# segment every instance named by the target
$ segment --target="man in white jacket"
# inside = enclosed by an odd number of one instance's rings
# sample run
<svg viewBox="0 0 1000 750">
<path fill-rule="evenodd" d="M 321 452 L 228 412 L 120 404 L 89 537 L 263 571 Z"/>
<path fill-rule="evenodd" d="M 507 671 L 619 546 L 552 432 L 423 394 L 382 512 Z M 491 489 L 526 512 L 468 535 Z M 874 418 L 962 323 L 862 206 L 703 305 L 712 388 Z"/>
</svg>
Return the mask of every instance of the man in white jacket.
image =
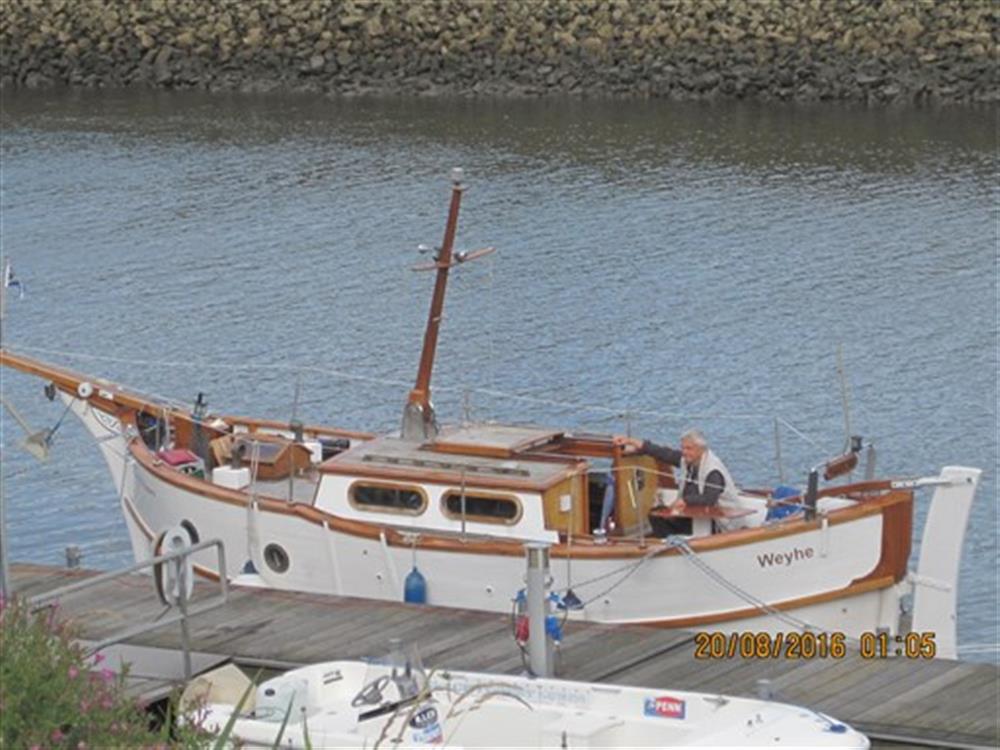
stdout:
<svg viewBox="0 0 1000 750">
<path fill-rule="evenodd" d="M 737 504 L 737 489 L 728 470 L 719 458 L 710 450 L 706 437 L 698 430 L 689 430 L 681 436 L 680 450 L 636 439 L 618 436 L 614 440 L 615 444 L 622 446 L 627 454 L 649 455 L 678 468 L 678 496 L 686 505 L 699 506 L 717 505 L 721 499 L 729 504 Z"/>
<path fill-rule="evenodd" d="M 692 429 L 685 432 L 681 437 L 679 450 L 666 446 L 657 445 L 649 441 L 619 436 L 614 438 L 615 444 L 624 448 L 625 454 L 649 455 L 663 462 L 678 468 L 677 482 L 679 503 L 674 506 L 675 512 L 682 513 L 685 506 L 710 506 L 721 505 L 732 508 L 742 508 L 744 504 L 739 496 L 737 487 L 724 463 L 710 450 L 707 439 L 701 431 Z M 757 518 L 718 520 L 718 527 L 729 530 L 749 525 L 759 525 Z"/>
</svg>

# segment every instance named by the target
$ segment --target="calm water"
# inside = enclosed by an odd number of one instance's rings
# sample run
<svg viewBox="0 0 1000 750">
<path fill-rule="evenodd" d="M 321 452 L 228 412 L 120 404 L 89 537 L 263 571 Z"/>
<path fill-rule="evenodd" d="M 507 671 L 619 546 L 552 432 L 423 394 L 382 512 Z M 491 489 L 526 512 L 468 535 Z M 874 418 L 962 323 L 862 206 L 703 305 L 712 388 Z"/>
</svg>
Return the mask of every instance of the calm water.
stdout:
<svg viewBox="0 0 1000 750">
<path fill-rule="evenodd" d="M 950 463 L 984 468 L 960 572 L 960 640 L 970 658 L 996 659 L 983 645 L 997 644 L 997 260 L 995 112 L 649 103 L 369 101 L 135 93 L 4 95 L 2 144 L 2 247 L 29 293 L 9 306 L 5 338 L 15 348 L 184 401 L 205 390 L 214 409 L 286 419 L 292 416 L 370 430 L 395 428 L 415 371 L 432 278 L 407 269 L 422 259 L 415 246 L 440 242 L 447 204 L 449 167 L 464 166 L 468 183 L 459 235 L 460 247 L 499 246 L 493 258 L 462 268 L 452 283 L 435 377 L 437 410 L 447 420 L 475 417 L 635 432 L 670 443 L 684 426 L 701 425 L 743 485 L 776 483 L 774 416 L 797 427 L 779 431 L 786 481 L 801 483 L 809 466 L 842 450 L 845 431 L 836 352 L 841 346 L 852 430 L 876 440 L 881 472 L 922 476 Z M 3 471 L 14 559 L 61 564 L 66 545 L 80 545 L 88 566 L 107 567 L 130 561 L 125 529 L 100 455 L 73 418 L 61 424 L 51 462 L 43 467 L 16 448 L 20 428 L 4 414 Z M 44 401 L 38 381 L 3 371 L 3 390 L 36 428 L 56 423 L 62 407 Z M 920 497 L 918 530 L 930 496 Z"/>
</svg>

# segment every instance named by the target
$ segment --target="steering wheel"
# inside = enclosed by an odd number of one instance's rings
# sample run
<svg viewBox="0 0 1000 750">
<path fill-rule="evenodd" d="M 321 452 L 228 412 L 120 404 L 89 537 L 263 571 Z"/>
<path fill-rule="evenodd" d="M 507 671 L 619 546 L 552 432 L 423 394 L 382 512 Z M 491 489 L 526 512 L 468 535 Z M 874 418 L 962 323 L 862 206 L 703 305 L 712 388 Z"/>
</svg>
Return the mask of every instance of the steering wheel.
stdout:
<svg viewBox="0 0 1000 750">
<path fill-rule="evenodd" d="M 361 689 L 352 700 L 351 705 L 354 708 L 367 705 L 380 705 L 383 701 L 383 690 L 388 686 L 390 679 L 388 675 L 382 675 L 363 687 Z"/>
</svg>

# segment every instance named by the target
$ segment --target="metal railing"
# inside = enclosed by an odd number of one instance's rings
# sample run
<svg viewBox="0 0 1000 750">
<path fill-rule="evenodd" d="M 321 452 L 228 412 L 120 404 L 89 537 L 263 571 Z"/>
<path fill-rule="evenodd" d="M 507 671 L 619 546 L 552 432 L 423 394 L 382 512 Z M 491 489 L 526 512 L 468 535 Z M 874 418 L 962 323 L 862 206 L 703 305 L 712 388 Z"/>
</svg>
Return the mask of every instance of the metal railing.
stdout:
<svg viewBox="0 0 1000 750">
<path fill-rule="evenodd" d="M 162 616 L 174 606 L 168 603 L 164 612 L 153 621 L 135 625 L 93 644 L 85 654 L 89 656 L 103 649 L 131 638 L 176 623 L 180 623 L 185 680 L 191 680 L 190 636 L 188 622 L 189 618 L 218 608 L 227 603 L 229 591 L 223 542 L 212 538 L 172 552 L 156 556 L 123 569 L 102 573 L 79 582 L 60 587 L 31 598 L 28 602 L 32 612 L 53 606 L 56 600 L 89 588 L 130 575 L 148 568 L 154 568 L 154 576 L 167 569 L 157 567 L 170 564 L 176 585 L 176 604 L 179 612 L 166 617 Z M 192 578 L 191 555 L 211 547 L 216 548 L 221 593 L 192 607 L 188 607 L 188 586 L 193 583 Z"/>
</svg>

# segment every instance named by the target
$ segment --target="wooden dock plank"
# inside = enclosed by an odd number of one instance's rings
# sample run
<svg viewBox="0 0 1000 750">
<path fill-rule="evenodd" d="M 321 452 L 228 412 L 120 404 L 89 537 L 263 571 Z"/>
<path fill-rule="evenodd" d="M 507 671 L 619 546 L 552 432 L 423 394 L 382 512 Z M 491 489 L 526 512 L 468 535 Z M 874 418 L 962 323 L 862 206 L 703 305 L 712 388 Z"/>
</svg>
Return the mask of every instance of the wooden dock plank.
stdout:
<svg viewBox="0 0 1000 750">
<path fill-rule="evenodd" d="M 778 680 L 778 689 L 791 697 L 807 700 L 810 704 L 829 712 L 842 711 L 849 705 L 870 706 L 873 696 L 877 703 L 882 689 L 896 683 L 908 670 L 899 670 L 895 664 L 864 660 L 854 656 L 836 664 L 829 665 L 825 674 L 820 667 L 825 666 L 817 663 L 806 679 L 796 679 L 788 684 L 783 680 Z M 916 675 L 912 668 L 920 669 L 928 664 L 913 664 L 909 673 Z M 792 673 L 791 677 L 796 678 L 800 676 Z"/>
<path fill-rule="evenodd" d="M 915 728 L 924 732 L 963 734 L 968 732 L 972 717 L 964 707 L 957 704 L 980 696 L 989 690 L 991 683 L 995 684 L 995 676 L 989 674 L 988 669 L 971 677 L 945 673 L 933 679 L 914 686 L 892 699 L 892 705 L 880 712 L 875 710 L 868 711 L 865 719 L 881 724 Z M 938 699 L 948 693 L 959 699 L 948 704 Z M 994 738 L 997 738 L 994 724 Z"/>
<path fill-rule="evenodd" d="M 666 639 L 644 629 L 628 628 L 616 632 L 611 629 L 595 630 L 592 637 L 584 639 L 577 636 L 567 636 L 562 647 L 563 665 L 581 680 L 590 681 L 607 681 L 619 673 L 631 670 L 636 666 L 664 659 L 670 651 L 686 643 L 689 639 L 672 632 Z"/>
<path fill-rule="evenodd" d="M 886 670 L 886 673 L 900 681 L 895 691 L 890 695 L 885 692 L 869 692 L 843 704 L 858 715 L 880 723 L 900 723 L 901 712 L 905 712 L 909 706 L 918 705 L 920 711 L 928 711 L 937 700 L 936 695 L 939 691 L 961 686 L 963 691 L 961 671 L 951 668 L 939 669 L 937 665 L 925 663 L 921 664 L 900 664 Z"/>
<path fill-rule="evenodd" d="M 974 691 L 979 685 L 987 689 L 991 677 L 990 670 L 961 669 L 962 665 L 956 662 L 952 668 L 928 678 L 914 680 L 906 689 L 872 707 L 858 715 L 888 715 L 905 711 L 916 699 L 933 698 L 933 704 L 964 702 L 971 696 L 980 696 Z"/>
</svg>

